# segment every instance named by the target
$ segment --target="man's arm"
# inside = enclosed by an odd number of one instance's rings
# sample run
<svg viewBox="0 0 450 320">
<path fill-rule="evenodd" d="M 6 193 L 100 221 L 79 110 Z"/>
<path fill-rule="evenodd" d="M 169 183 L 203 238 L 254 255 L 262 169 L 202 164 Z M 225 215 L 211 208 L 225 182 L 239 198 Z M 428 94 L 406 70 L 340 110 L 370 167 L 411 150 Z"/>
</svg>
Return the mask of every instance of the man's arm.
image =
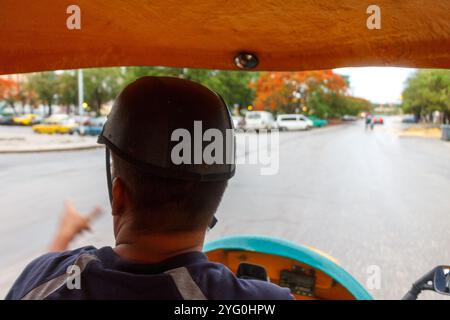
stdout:
<svg viewBox="0 0 450 320">
<path fill-rule="evenodd" d="M 87 215 L 83 216 L 76 210 L 72 202 L 66 199 L 64 206 L 64 210 L 62 218 L 58 229 L 53 240 L 52 241 L 48 251 L 52 252 L 63 251 L 67 249 L 71 241 L 79 234 L 86 230 L 91 230 L 90 225 L 91 221 L 98 217 L 102 213 L 102 209 L 98 206 L 91 210 Z"/>
</svg>

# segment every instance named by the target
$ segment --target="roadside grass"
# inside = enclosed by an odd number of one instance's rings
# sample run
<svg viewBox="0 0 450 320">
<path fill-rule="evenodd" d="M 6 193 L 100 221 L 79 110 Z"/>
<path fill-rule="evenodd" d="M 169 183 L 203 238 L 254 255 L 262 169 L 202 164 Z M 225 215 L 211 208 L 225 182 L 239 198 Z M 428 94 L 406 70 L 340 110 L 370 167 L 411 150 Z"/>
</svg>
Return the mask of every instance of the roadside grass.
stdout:
<svg viewBox="0 0 450 320">
<path fill-rule="evenodd" d="M 442 132 L 440 128 L 436 127 L 423 127 L 416 126 L 412 127 L 406 128 L 399 132 L 399 136 L 411 136 L 416 137 L 435 138 L 441 138 Z"/>
</svg>

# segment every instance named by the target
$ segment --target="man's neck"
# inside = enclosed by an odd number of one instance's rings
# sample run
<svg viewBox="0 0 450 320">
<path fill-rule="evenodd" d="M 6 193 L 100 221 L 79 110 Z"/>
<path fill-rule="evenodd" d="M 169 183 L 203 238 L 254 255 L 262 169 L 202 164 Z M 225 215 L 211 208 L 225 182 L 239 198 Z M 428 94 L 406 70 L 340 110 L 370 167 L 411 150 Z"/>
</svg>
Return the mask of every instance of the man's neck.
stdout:
<svg viewBox="0 0 450 320">
<path fill-rule="evenodd" d="M 123 232 L 119 232 L 116 237 L 116 245 L 114 250 L 122 259 L 138 263 L 157 263 L 169 258 L 183 253 L 195 251 L 202 251 L 203 244 L 205 235 L 205 231 L 193 231 L 191 232 L 163 233 L 157 234 L 135 235 Z"/>
</svg>

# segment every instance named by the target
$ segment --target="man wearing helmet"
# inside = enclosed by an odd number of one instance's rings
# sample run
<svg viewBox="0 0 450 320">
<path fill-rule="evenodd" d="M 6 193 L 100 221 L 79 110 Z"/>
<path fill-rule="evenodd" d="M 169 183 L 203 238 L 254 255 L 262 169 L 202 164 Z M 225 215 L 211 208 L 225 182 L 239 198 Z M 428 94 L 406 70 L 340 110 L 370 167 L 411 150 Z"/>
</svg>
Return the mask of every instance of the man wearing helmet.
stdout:
<svg viewBox="0 0 450 320">
<path fill-rule="evenodd" d="M 105 146 L 108 187 L 111 203 L 116 244 L 114 248 L 109 247 L 97 248 L 90 246 L 68 251 L 51 253 L 41 256 L 29 264 L 17 280 L 8 294 L 6 299 L 282 299 L 292 299 L 289 290 L 264 281 L 239 279 L 223 265 L 209 262 L 206 256 L 201 252 L 207 229 L 215 223 L 214 213 L 219 205 L 229 179 L 235 174 L 234 153 L 230 159 L 230 152 L 218 153 L 222 160 L 209 163 L 194 161 L 202 156 L 206 142 L 194 143 L 183 149 L 181 158 L 193 160 L 181 163 L 172 159 L 174 147 L 181 142 L 173 134 L 177 129 L 194 137 L 199 134 L 194 123 L 200 121 L 204 130 L 214 129 L 225 137 L 216 141 L 223 150 L 234 150 L 234 137 L 227 139 L 228 132 L 232 125 L 229 113 L 221 97 L 199 84 L 182 79 L 163 77 L 143 77 L 128 85 L 117 97 L 99 140 Z"/>
</svg>

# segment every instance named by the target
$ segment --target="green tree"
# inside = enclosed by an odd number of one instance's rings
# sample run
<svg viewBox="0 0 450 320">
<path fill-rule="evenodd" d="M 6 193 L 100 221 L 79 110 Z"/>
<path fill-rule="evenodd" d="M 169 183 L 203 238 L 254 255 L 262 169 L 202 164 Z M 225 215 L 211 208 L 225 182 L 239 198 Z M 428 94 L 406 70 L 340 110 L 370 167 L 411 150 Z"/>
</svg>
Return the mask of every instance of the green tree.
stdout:
<svg viewBox="0 0 450 320">
<path fill-rule="evenodd" d="M 249 106 L 253 102 L 255 95 L 255 90 L 249 85 L 252 80 L 257 77 L 257 74 L 248 72 L 238 71 L 218 71 L 216 74 L 212 75 L 206 79 L 202 83 L 222 96 L 229 107 L 236 105 L 240 108 Z"/>
<path fill-rule="evenodd" d="M 183 68 L 154 67 L 148 67 L 145 66 L 141 67 L 124 67 L 124 81 L 126 84 L 130 83 L 138 78 L 145 76 L 164 76 L 181 77 L 183 73 Z"/>
<path fill-rule="evenodd" d="M 177 68 L 155 67 L 127 67 L 125 73 L 125 82 L 129 83 L 142 76 L 166 76 L 177 77 L 197 82 L 202 84 L 221 95 L 229 107 L 236 105 L 243 107 L 251 104 L 254 98 L 255 90 L 249 86 L 250 81 L 256 77 L 256 73 L 236 71 L 224 71 L 200 69 Z"/>
<path fill-rule="evenodd" d="M 422 119 L 427 115 L 435 111 L 439 111 L 443 113 L 443 123 L 450 123 L 450 70 L 420 70 L 415 73 L 407 80 L 405 88 L 402 95 L 403 100 L 402 107 L 403 111 L 407 113 L 413 113 L 417 119 Z"/>
<path fill-rule="evenodd" d="M 65 71 L 59 75 L 58 96 L 58 100 L 59 104 L 67 107 L 67 113 L 71 113 L 71 107 L 78 105 L 78 94 L 77 73 L 73 69 L 69 71 Z"/>
<path fill-rule="evenodd" d="M 115 98 L 120 89 L 123 85 L 125 76 L 124 71 L 120 68 L 95 68 L 91 69 L 85 69 L 83 73 L 84 77 L 84 97 L 88 104 L 89 111 L 93 111 L 98 115 L 100 115 L 101 107 L 107 102 Z"/>
<path fill-rule="evenodd" d="M 371 112 L 372 108 L 371 104 L 368 100 L 361 98 L 354 97 L 349 95 L 337 94 L 333 92 L 328 94 L 327 99 L 328 108 L 329 116 L 333 118 L 337 118 L 346 115 L 352 115 L 356 116 L 362 112 Z"/>
<path fill-rule="evenodd" d="M 309 109 L 311 113 L 319 117 L 326 118 L 334 116 L 331 112 L 330 108 L 330 104 L 328 103 L 324 92 L 320 91 L 317 87 L 309 93 L 308 104 Z"/>
<path fill-rule="evenodd" d="M 50 116 L 53 111 L 53 105 L 57 102 L 58 96 L 58 92 L 59 78 L 55 72 L 39 72 L 41 73 L 36 73 L 30 76 L 28 80 L 28 88 L 36 93 L 39 101 L 43 104 L 48 107 L 48 115 Z"/>
</svg>

